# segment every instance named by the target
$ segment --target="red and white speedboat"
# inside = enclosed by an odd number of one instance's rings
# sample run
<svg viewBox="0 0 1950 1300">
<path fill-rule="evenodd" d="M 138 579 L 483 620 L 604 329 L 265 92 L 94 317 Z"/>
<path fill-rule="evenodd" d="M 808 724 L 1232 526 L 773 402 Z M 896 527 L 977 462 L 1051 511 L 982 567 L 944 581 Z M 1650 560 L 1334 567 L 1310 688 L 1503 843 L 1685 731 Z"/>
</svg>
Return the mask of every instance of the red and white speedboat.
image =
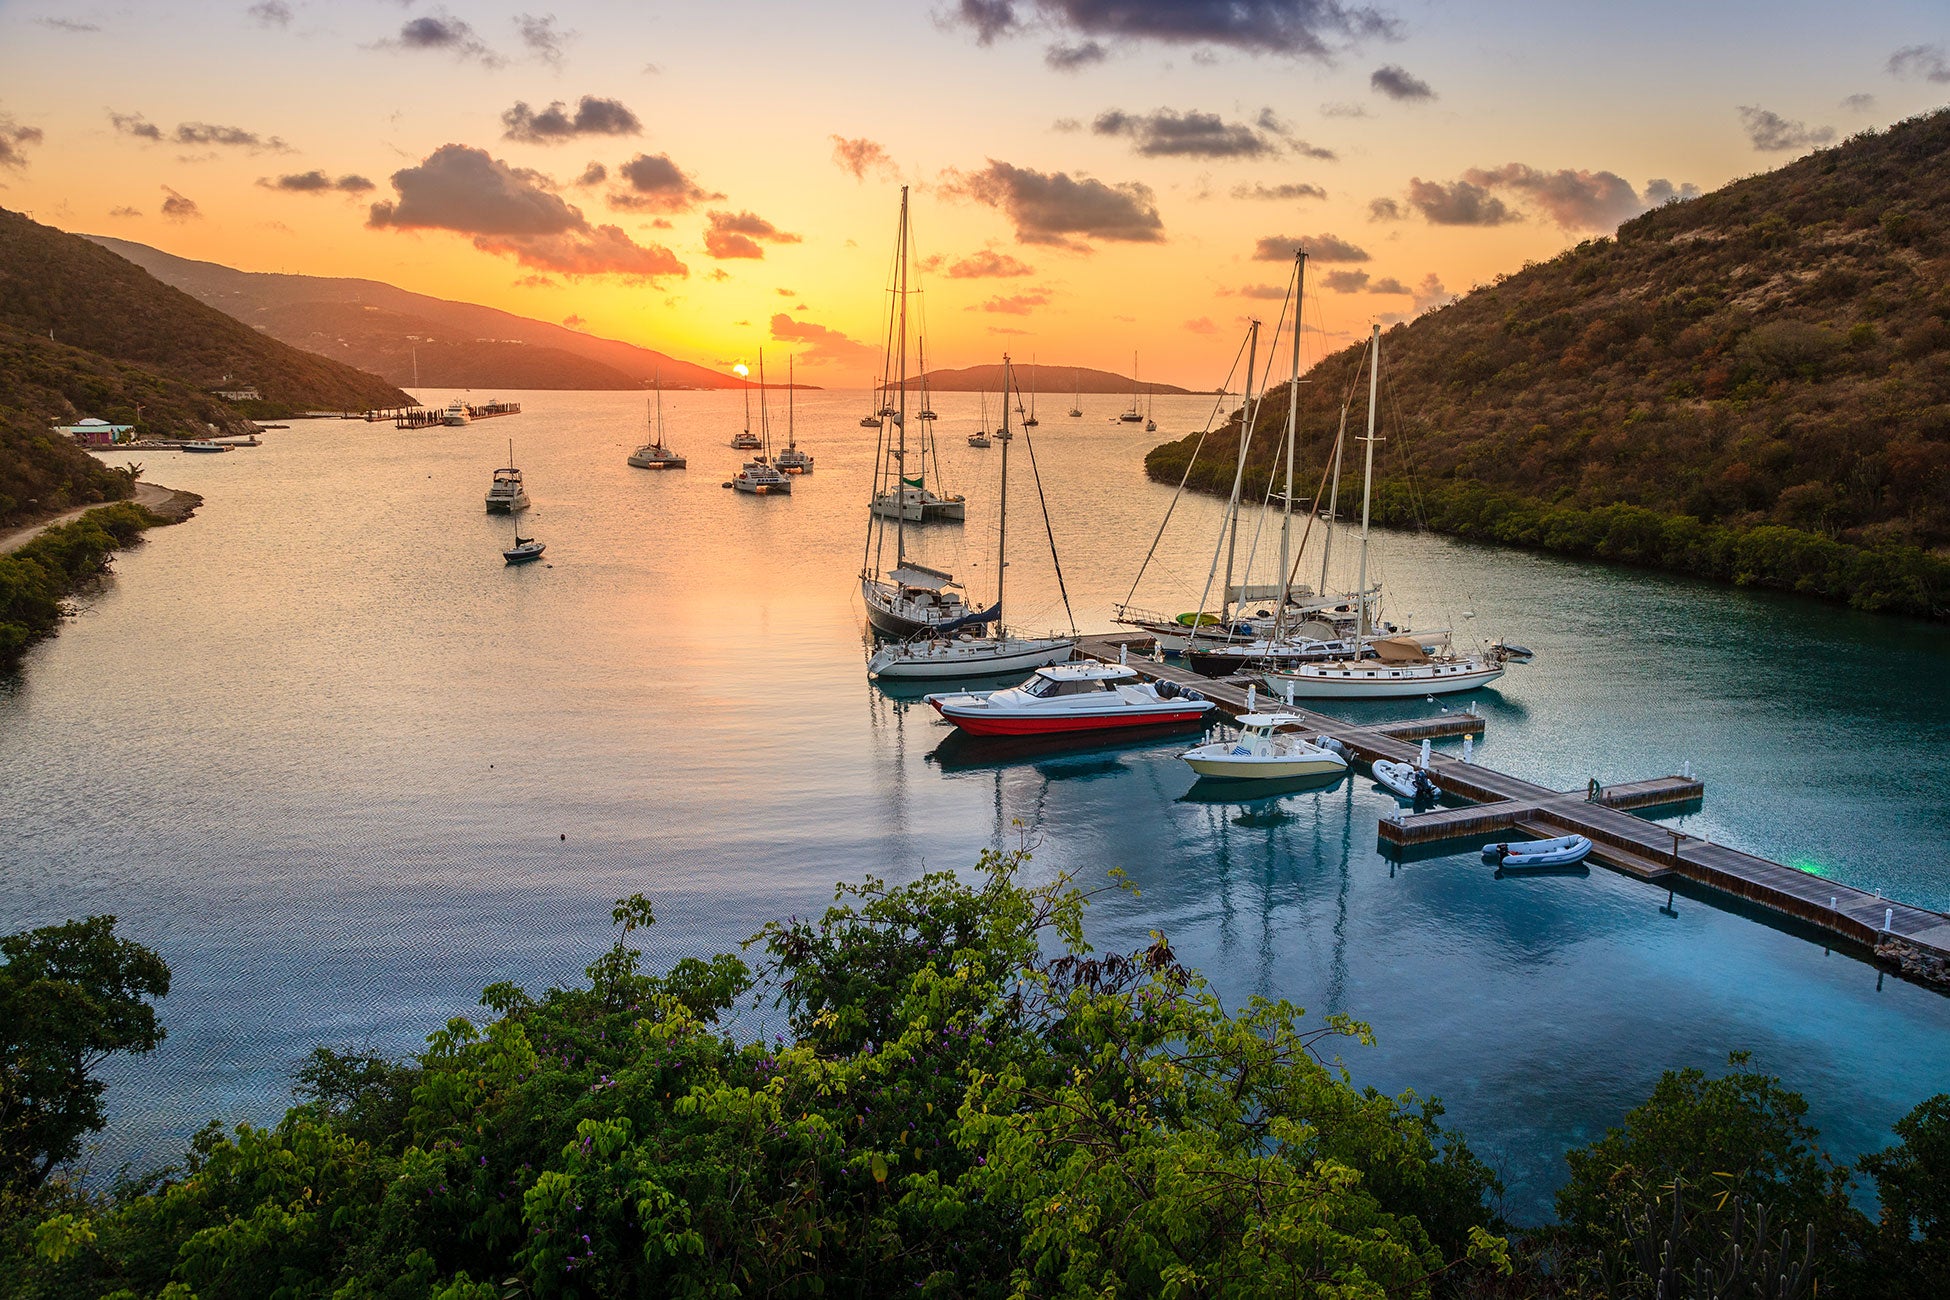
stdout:
<svg viewBox="0 0 1950 1300">
<path fill-rule="evenodd" d="M 983 735 L 1038 735 L 1199 722 L 1216 707 L 1210 700 L 1168 681 L 1150 685 L 1128 666 L 1094 663 L 1070 663 L 1041 668 L 1023 686 L 997 691 L 931 694 L 924 698 L 945 718 L 969 733 Z"/>
</svg>

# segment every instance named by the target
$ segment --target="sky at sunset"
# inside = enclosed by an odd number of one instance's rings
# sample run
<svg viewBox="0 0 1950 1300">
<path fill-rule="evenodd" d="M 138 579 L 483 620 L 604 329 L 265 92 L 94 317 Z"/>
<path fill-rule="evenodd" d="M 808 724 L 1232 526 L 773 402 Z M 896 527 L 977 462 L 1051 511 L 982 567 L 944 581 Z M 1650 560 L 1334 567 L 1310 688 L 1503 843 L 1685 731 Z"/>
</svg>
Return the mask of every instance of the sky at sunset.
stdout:
<svg viewBox="0 0 1950 1300">
<path fill-rule="evenodd" d="M 911 184 L 931 365 L 964 366 L 1016 355 L 1114 369 L 1207 389 L 1223 377 L 1247 315 L 1276 316 L 1295 241 L 1309 247 L 1311 355 L 1612 228 L 1651 204 L 1721 184 L 1950 101 L 1950 5 L 1883 0 L 1864 4 L 1490 0 L 1361 4 L 1314 0 L 858 0 L 855 4 L 537 0 L 487 4 L 395 0 L 0 0 L 0 204 L 70 231 L 110 234 L 242 269 L 367 277 L 641 343 L 713 366 L 792 349 L 810 382 L 863 387 L 875 371 L 900 184 Z"/>
</svg>

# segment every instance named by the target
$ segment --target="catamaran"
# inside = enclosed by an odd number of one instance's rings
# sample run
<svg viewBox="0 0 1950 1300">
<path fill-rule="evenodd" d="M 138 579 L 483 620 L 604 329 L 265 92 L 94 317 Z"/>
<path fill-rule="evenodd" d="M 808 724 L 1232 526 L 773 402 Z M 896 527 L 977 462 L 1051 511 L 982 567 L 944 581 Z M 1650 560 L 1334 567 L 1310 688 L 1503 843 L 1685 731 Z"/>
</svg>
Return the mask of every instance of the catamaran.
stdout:
<svg viewBox="0 0 1950 1300">
<path fill-rule="evenodd" d="M 744 464 L 729 483 L 735 490 L 756 496 L 789 495 L 792 490 L 792 481 L 771 463 L 769 436 L 769 415 L 766 405 L 763 353 L 759 353 L 760 424 L 763 435 L 759 443 L 760 454 Z"/>
<path fill-rule="evenodd" d="M 772 458 L 772 464 L 782 472 L 793 475 L 811 473 L 814 467 L 814 457 L 798 448 L 796 442 L 794 373 L 793 358 L 788 356 L 788 447 Z"/>
<path fill-rule="evenodd" d="M 906 412 L 910 235 L 907 186 L 902 188 L 889 335 L 890 394 L 897 394 L 898 405 L 882 408 L 894 431 L 892 446 L 884 432 L 877 448 L 875 489 L 871 499 L 860 581 L 870 627 L 881 636 L 906 639 L 920 633 L 939 636 L 996 622 L 1000 609 L 971 610 L 951 573 L 911 561 L 906 554 L 906 525 L 926 519 L 927 494 L 923 475 L 907 476 Z M 881 572 L 890 519 L 893 523 L 893 568 Z M 924 431 L 921 445 L 924 459 L 927 445 Z"/>
<path fill-rule="evenodd" d="M 639 447 L 627 457 L 627 463 L 634 467 L 654 469 L 684 469 L 687 464 L 685 457 L 673 451 L 666 445 L 661 403 L 660 373 L 656 381 L 656 395 L 653 406 L 647 403 L 647 412 L 654 435 L 652 441 Z"/>
<path fill-rule="evenodd" d="M 876 679 L 940 679 L 994 675 L 1061 663 L 1071 658 L 1075 644 L 1074 619 L 1069 637 L 1010 635 L 1003 620 L 1003 581 L 1007 565 L 1007 522 L 1009 441 L 1003 441 L 997 532 L 996 634 L 979 637 L 968 631 L 952 636 L 921 634 L 900 643 L 890 643 L 877 648 L 868 663 L 869 676 Z M 1006 429 L 1010 373 L 1009 357 L 1004 357 L 1004 425 Z M 1056 549 L 1051 535 L 1052 559 Z M 1070 608 L 1064 591 L 1065 609 Z"/>
</svg>

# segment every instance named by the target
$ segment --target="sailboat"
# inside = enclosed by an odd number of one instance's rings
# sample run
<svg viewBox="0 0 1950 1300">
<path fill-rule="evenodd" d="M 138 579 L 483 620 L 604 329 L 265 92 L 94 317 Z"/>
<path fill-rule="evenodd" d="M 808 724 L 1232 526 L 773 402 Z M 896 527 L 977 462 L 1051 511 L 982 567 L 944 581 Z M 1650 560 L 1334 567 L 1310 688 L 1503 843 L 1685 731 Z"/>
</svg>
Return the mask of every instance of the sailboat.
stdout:
<svg viewBox="0 0 1950 1300">
<path fill-rule="evenodd" d="M 885 517 L 899 516 L 904 522 L 965 522 L 966 502 L 964 495 L 945 496 L 935 493 L 926 486 L 927 468 L 932 461 L 938 478 L 940 473 L 931 423 L 923 423 L 918 434 L 918 455 L 914 475 L 906 475 L 906 447 L 904 421 L 907 383 L 904 375 L 901 381 L 901 407 L 899 411 L 888 410 L 889 417 L 896 419 L 900 434 L 894 454 L 899 464 L 895 485 L 882 485 L 870 502 L 870 512 Z M 918 418 L 931 422 L 935 417 L 930 409 L 924 341 L 917 338 L 917 353 L 922 372 L 917 381 L 921 407 Z"/>
<path fill-rule="evenodd" d="M 1499 679 L 1505 671 L 1505 653 L 1493 646 L 1483 652 L 1457 653 L 1447 632 L 1376 636 L 1366 589 L 1370 539 L 1369 523 L 1380 367 L 1380 325 L 1372 326 L 1369 366 L 1370 389 L 1364 466 L 1358 616 L 1352 657 L 1304 663 L 1265 672 L 1261 678 L 1279 698 L 1396 698 L 1471 690 Z"/>
<path fill-rule="evenodd" d="M 879 399 L 882 395 L 877 386 L 874 391 L 876 402 L 875 410 L 860 419 L 859 426 L 863 428 L 881 428 L 883 424 L 883 418 L 880 409 Z"/>
<path fill-rule="evenodd" d="M 1155 421 L 1151 416 L 1153 393 L 1147 388 L 1145 405 L 1146 409 L 1145 428 L 1146 432 L 1155 432 L 1157 428 Z"/>
<path fill-rule="evenodd" d="M 759 445 L 762 449 L 760 455 L 745 463 L 730 481 L 735 490 L 756 496 L 777 495 L 790 495 L 792 488 L 791 480 L 770 462 L 769 417 L 766 409 L 763 353 L 759 352 L 760 421 L 763 437 Z"/>
<path fill-rule="evenodd" d="M 902 187 L 897 245 L 890 340 L 896 340 L 887 357 L 899 406 L 888 410 L 896 436 L 892 447 L 883 433 L 877 453 L 875 489 L 870 506 L 860 582 L 869 623 L 878 635 L 905 639 L 923 631 L 937 636 L 995 621 L 1000 610 L 972 611 L 951 573 L 908 560 L 905 545 L 907 524 L 923 520 L 926 495 L 923 476 L 906 477 L 906 433 L 909 247 L 908 187 Z M 894 567 L 881 572 L 888 520 L 894 523 Z M 927 445 L 925 431 L 922 438 L 923 461 Z"/>
<path fill-rule="evenodd" d="M 1139 393 L 1137 359 L 1137 355 L 1134 351 L 1133 362 L 1133 397 L 1129 409 L 1118 417 L 1121 422 L 1132 423 L 1140 423 L 1144 418 L 1139 409 Z"/>
<path fill-rule="evenodd" d="M 1037 390 L 1040 384 L 1032 377 L 1032 385 L 1029 396 L 1029 405 L 1028 412 L 1023 416 L 1022 425 L 1025 429 L 1039 427 L 1039 422 L 1035 415 Z M 1032 376 L 1039 376 L 1040 372 L 1032 356 Z M 1005 366 L 1005 394 L 1007 390 L 1006 368 Z M 1019 401 L 1018 410 L 1019 415 L 1023 415 Z"/>
<path fill-rule="evenodd" d="M 868 661 L 869 677 L 876 679 L 940 679 L 994 675 L 1049 666 L 1070 660 L 1077 641 L 1073 623 L 1070 636 L 1029 637 L 1009 634 L 1002 617 L 1004 577 L 1007 563 L 1008 440 L 1003 443 L 998 515 L 996 611 L 996 633 L 992 636 L 973 636 L 966 632 L 951 637 L 923 635 L 879 647 Z M 1009 358 L 1004 356 L 1004 428 L 1007 424 L 1006 400 L 1009 390 Z"/>
<path fill-rule="evenodd" d="M 627 463 L 634 467 L 654 469 L 681 469 L 687 467 L 686 459 L 670 449 L 664 440 L 664 429 L 661 405 L 660 371 L 656 380 L 656 395 L 653 406 L 648 411 L 654 436 L 652 441 L 639 447 L 627 457 Z"/>
<path fill-rule="evenodd" d="M 742 363 L 733 368 L 743 381 L 744 403 L 744 429 L 730 440 L 730 446 L 737 450 L 759 450 L 762 446 L 762 440 L 752 431 L 751 422 L 750 382 L 748 369 Z"/>
<path fill-rule="evenodd" d="M 788 447 L 777 454 L 772 461 L 773 466 L 785 473 L 793 475 L 811 473 L 814 467 L 814 457 L 796 447 L 794 369 L 792 357 L 788 357 Z"/>
<path fill-rule="evenodd" d="M 1080 418 L 1083 414 L 1080 403 L 1080 368 L 1076 368 L 1074 372 L 1075 384 L 1072 408 L 1068 411 L 1068 415 L 1073 418 Z"/>
<path fill-rule="evenodd" d="M 980 423 L 976 431 L 967 436 L 968 447 L 979 449 L 989 449 L 992 445 L 988 432 L 986 405 L 986 392 L 979 394 L 981 405 Z"/>
<path fill-rule="evenodd" d="M 539 559 L 545 548 L 545 544 L 534 539 L 522 537 L 519 532 L 519 522 L 517 518 L 514 525 L 512 545 L 502 551 L 506 565 L 522 564 Z M 519 471 L 514 471 L 516 478 L 516 490 L 520 488 Z M 513 462 L 512 441 L 509 446 L 509 460 Z M 500 471 L 495 478 L 500 483 Z M 522 499 L 525 508 L 526 502 L 525 495 Z M 516 511 L 510 510 L 512 516 Z"/>
</svg>

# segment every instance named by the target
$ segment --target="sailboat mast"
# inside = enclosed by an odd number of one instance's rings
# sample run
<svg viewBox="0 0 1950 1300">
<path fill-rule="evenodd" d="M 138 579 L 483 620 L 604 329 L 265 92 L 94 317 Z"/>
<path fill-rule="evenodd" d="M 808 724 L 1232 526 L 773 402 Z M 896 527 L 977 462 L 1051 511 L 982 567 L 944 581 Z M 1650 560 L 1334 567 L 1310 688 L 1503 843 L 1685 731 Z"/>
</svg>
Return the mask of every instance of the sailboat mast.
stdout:
<svg viewBox="0 0 1950 1300">
<path fill-rule="evenodd" d="M 1256 348 L 1260 321 L 1252 320 L 1249 326 L 1249 356 L 1244 400 L 1242 404 L 1240 446 L 1234 484 L 1229 509 L 1230 516 L 1226 558 L 1226 576 L 1221 605 L 1221 622 L 1229 624 L 1239 520 L 1239 510 L 1244 471 L 1252 429 L 1254 409 Z"/>
<path fill-rule="evenodd" d="M 656 442 L 659 447 L 664 446 L 664 425 L 661 404 L 661 394 L 660 367 L 655 373 L 655 428 Z"/>
<path fill-rule="evenodd" d="M 794 359 L 789 353 L 788 362 L 788 441 L 789 448 L 796 449 L 796 437 L 794 387 Z"/>
<path fill-rule="evenodd" d="M 1304 267 L 1306 255 L 1304 250 L 1296 250 L 1295 291 L 1289 407 L 1286 435 L 1285 506 L 1281 525 L 1280 556 L 1281 587 L 1279 597 L 1279 619 L 1283 626 L 1289 599 L 1291 574 L 1290 543 L 1299 382 L 1301 359 L 1301 326 L 1304 289 Z"/>
<path fill-rule="evenodd" d="M 1002 603 L 1004 582 L 1006 571 L 1006 521 L 1009 449 L 1012 438 L 1005 436 L 1002 440 L 1001 473 L 998 512 L 998 557 L 996 593 L 997 619 L 996 633 L 998 642 L 1006 636 L 1005 616 Z M 1005 352 L 1003 378 L 1004 403 L 1003 432 L 1008 433 L 1007 398 L 1010 381 L 1010 358 Z"/>
<path fill-rule="evenodd" d="M 898 433 L 896 488 L 894 496 L 897 531 L 897 565 L 904 564 L 904 537 L 906 477 L 905 444 L 907 315 L 908 269 L 908 187 L 903 185 L 897 259 L 897 292 L 899 300 L 899 337 L 896 350 L 899 385 L 898 405 L 895 416 Z"/>
<path fill-rule="evenodd" d="M 1370 385 L 1363 490 L 1360 563 L 1357 592 L 1358 606 L 1356 657 L 1358 658 L 1369 627 L 1367 580 L 1372 471 L 1376 426 L 1376 412 L 1378 396 L 1379 347 L 1380 326 L 1376 324 L 1372 328 L 1371 342 Z"/>
<path fill-rule="evenodd" d="M 763 444 L 761 458 L 769 463 L 771 455 L 769 420 L 766 404 L 766 388 L 762 347 L 758 353 L 761 439 Z"/>
<path fill-rule="evenodd" d="M 1328 590 L 1329 565 L 1337 515 L 1338 487 L 1341 475 L 1347 413 L 1349 402 L 1344 401 L 1340 417 L 1339 430 L 1334 444 L 1332 476 L 1329 489 L 1329 500 L 1323 535 L 1323 549 L 1320 584 L 1317 590 L 1324 597 Z"/>
</svg>

